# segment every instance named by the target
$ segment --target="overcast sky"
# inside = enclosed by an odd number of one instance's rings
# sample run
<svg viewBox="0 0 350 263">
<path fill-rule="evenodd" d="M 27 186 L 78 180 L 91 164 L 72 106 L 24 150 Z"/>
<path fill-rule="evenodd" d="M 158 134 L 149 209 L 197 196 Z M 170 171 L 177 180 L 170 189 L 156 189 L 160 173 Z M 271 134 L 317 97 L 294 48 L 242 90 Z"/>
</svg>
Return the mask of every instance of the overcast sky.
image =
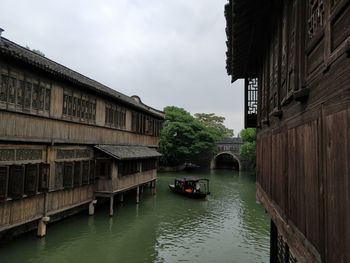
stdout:
<svg viewBox="0 0 350 263">
<path fill-rule="evenodd" d="M 0 27 L 5 30 L 3 36 L 23 46 L 29 46 L 45 53 L 47 57 L 127 95 L 139 95 L 144 103 L 161 110 L 166 106 L 172 105 L 184 108 L 193 114 L 197 112 L 214 113 L 226 117 L 226 126 L 234 129 L 236 135 L 243 127 L 243 81 L 231 84 L 225 69 L 226 38 L 225 33 L 224 5 L 228 0 L 62 0 L 58 1 L 36 0 L 26 1 L 1 0 Z"/>
</svg>

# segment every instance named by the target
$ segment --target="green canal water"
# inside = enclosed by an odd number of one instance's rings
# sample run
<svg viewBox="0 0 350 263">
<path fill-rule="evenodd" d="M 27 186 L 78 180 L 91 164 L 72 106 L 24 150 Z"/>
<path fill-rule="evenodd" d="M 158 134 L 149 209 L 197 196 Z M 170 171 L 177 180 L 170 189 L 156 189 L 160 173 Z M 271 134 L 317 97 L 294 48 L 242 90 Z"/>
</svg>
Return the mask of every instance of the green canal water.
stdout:
<svg viewBox="0 0 350 263">
<path fill-rule="evenodd" d="M 269 250 L 269 220 L 262 207 L 255 202 L 255 192 L 254 177 L 247 174 L 223 170 L 210 172 L 204 171 L 190 173 L 191 175 L 210 178 L 211 194 L 206 200 L 191 200 L 168 191 L 168 184 L 172 184 L 175 177 L 181 177 L 189 173 L 158 173 L 157 193 L 154 197 L 147 188 L 142 195 L 141 202 L 136 206 L 134 194 L 126 196 L 124 203 L 116 204 L 115 214 L 113 218 L 108 217 L 108 206 L 98 206 L 94 216 L 87 216 L 87 211 L 54 224 L 48 225 L 48 235 L 43 239 L 36 238 L 33 232 L 27 234 L 0 247 L 0 263 L 33 262 L 53 263 L 70 262 L 98 263 L 109 262 L 127 263 L 148 262 L 199 262 L 203 263 L 238 262 L 268 262 Z"/>
</svg>

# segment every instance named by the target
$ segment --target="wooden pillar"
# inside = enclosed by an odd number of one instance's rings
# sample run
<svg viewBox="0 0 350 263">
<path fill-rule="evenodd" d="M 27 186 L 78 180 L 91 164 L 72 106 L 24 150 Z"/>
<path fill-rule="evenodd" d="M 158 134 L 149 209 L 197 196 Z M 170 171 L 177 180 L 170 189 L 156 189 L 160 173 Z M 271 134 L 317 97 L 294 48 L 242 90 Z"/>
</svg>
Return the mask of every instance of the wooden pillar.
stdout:
<svg viewBox="0 0 350 263">
<path fill-rule="evenodd" d="M 156 181 L 155 179 L 152 183 L 152 194 L 155 195 L 156 193 Z"/>
<path fill-rule="evenodd" d="M 124 200 L 124 195 L 125 194 L 122 193 L 118 194 L 118 200 L 119 202 L 123 202 Z"/>
<path fill-rule="evenodd" d="M 143 195 L 144 190 L 144 186 L 142 184 L 140 187 L 140 194 Z"/>
<path fill-rule="evenodd" d="M 94 215 L 94 206 L 97 202 L 97 200 L 94 200 L 90 202 L 89 205 L 89 215 Z"/>
<path fill-rule="evenodd" d="M 110 198 L 110 203 L 109 216 L 113 216 L 114 210 L 113 212 L 114 200 L 114 195 L 111 195 Z"/>
<path fill-rule="evenodd" d="M 137 186 L 136 191 L 136 203 L 139 203 L 140 199 L 140 186 Z"/>
<path fill-rule="evenodd" d="M 50 221 L 50 217 L 45 216 L 44 218 L 43 216 L 43 218 L 39 220 L 37 234 L 38 237 L 44 237 L 46 234 L 46 226 L 49 221 Z"/>
</svg>

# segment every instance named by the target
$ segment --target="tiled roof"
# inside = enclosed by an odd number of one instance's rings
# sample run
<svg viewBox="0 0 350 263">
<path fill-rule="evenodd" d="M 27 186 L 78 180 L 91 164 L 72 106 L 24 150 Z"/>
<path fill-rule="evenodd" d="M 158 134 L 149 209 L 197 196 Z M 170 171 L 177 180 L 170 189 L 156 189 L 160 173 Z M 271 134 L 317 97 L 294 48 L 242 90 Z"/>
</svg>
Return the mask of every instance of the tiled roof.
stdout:
<svg viewBox="0 0 350 263">
<path fill-rule="evenodd" d="M 8 56 L 21 62 L 40 69 L 51 75 L 53 75 L 71 82 L 85 87 L 98 93 L 106 95 L 123 103 L 133 107 L 147 112 L 160 118 L 164 118 L 164 113 L 148 106 L 143 103 L 123 94 L 100 83 L 81 74 L 66 67 L 47 58 L 36 53 L 13 42 L 5 38 L 1 37 L 0 40 L 0 54 Z"/>
<path fill-rule="evenodd" d="M 148 158 L 153 158 L 162 156 L 160 153 L 153 149 L 147 147 L 141 146 L 131 146 L 111 145 L 97 145 L 94 147 L 109 155 L 119 160 L 143 159 Z"/>
</svg>

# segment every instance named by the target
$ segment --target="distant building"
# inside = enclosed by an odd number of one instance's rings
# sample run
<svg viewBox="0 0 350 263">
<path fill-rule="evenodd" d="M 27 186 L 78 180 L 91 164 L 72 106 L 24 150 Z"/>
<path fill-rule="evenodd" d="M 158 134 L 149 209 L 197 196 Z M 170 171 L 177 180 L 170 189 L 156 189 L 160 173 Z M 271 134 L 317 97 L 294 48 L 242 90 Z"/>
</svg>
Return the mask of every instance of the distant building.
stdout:
<svg viewBox="0 0 350 263">
<path fill-rule="evenodd" d="M 0 38 L 0 239 L 3 232 L 21 226 L 30 224 L 38 225 L 38 235 L 45 235 L 47 222 L 59 219 L 62 213 L 66 215 L 85 208 L 92 214 L 96 197 L 108 197 L 110 201 L 110 215 L 113 215 L 113 202 L 115 194 L 120 194 L 131 189 L 137 189 L 136 202 L 142 186 L 148 183 L 155 187 L 158 152 L 159 133 L 164 113 L 143 104 L 138 96 L 128 97 L 45 57 L 39 55 L 4 38 Z"/>
<path fill-rule="evenodd" d="M 233 82 L 240 78 L 245 78 L 245 127 L 257 127 L 257 197 L 271 217 L 271 262 L 350 262 L 350 83 L 350 2 L 346 0 L 283 0 L 279 1 L 263 0 L 230 0 L 225 7 L 227 42 L 227 70 Z"/>
</svg>

